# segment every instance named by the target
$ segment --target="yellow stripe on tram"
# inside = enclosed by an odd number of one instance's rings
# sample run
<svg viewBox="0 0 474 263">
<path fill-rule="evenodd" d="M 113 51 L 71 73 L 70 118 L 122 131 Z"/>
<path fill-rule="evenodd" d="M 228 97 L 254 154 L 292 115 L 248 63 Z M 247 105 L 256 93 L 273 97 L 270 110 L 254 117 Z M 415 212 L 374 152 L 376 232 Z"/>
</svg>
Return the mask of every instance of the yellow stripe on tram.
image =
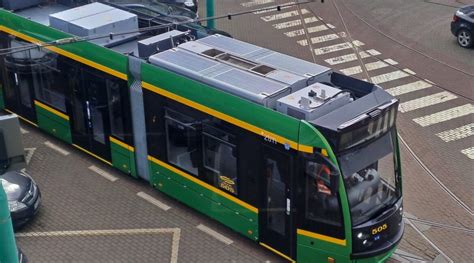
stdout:
<svg viewBox="0 0 474 263">
<path fill-rule="evenodd" d="M 66 120 L 69 120 L 69 116 L 57 110 L 42 103 L 36 100 L 34 100 L 35 105 L 37 105 L 39 107 L 43 108 L 43 109 L 48 111 Z"/>
<path fill-rule="evenodd" d="M 293 263 L 295 262 L 297 262 L 286 255 L 280 252 L 275 249 L 264 243 L 260 242 L 259 244 L 273 252 L 278 255 L 284 258 Z"/>
<path fill-rule="evenodd" d="M 246 208 L 255 213 L 258 213 L 258 209 L 244 202 L 239 199 L 224 192 L 206 183 L 205 183 L 198 179 L 182 171 L 163 162 L 151 156 L 148 156 L 148 160 L 149 160 L 175 173 L 211 191 L 237 204 L 241 206 Z"/>
<path fill-rule="evenodd" d="M 298 143 L 287 139 L 283 137 L 257 127 L 251 124 L 242 121 L 230 116 L 184 98 L 172 93 L 159 88 L 143 81 L 143 87 L 151 91 L 172 99 L 221 119 L 264 137 L 274 140 L 279 143 L 284 145 L 287 144 L 292 148 L 296 150 L 309 153 L 313 153 L 313 147 L 305 145 L 298 145 Z M 128 79 L 127 75 L 84 58 L 59 48 L 52 46 L 46 46 L 45 48 L 69 58 L 87 65 L 122 79 L 126 80 Z M 45 43 L 37 39 L 11 29 L 4 26 L 0 26 L 0 30 L 30 42 L 37 44 L 42 44 Z"/>
<path fill-rule="evenodd" d="M 31 121 L 17 114 L 16 113 L 5 108 L 3 109 L 8 112 L 17 116 L 24 121 L 36 127 L 40 127 L 38 125 Z"/>
<path fill-rule="evenodd" d="M 315 233 L 308 231 L 300 229 L 297 229 L 297 234 L 298 234 L 313 238 L 328 242 L 340 245 L 342 246 L 346 246 L 346 239 L 343 240 L 328 236 L 320 234 Z"/>
<path fill-rule="evenodd" d="M 45 46 L 45 48 L 69 58 L 87 65 L 102 71 L 119 78 L 125 80 L 129 79 L 126 74 L 120 72 L 92 61 L 79 56 L 59 48 L 52 46 Z M 44 44 L 44 42 L 19 32 L 6 27 L 0 25 L 0 31 L 3 31 L 7 33 L 15 36 L 27 41 L 31 42 L 35 44 Z"/>
<path fill-rule="evenodd" d="M 113 166 L 112 163 L 102 158 L 87 150 L 75 144 L 72 144 L 73 146 L 90 155 L 104 162 L 105 163 L 110 164 L 108 165 Z"/>
<path fill-rule="evenodd" d="M 134 150 L 135 152 L 134 147 L 133 147 L 123 142 L 118 140 L 111 136 L 109 136 L 110 141 L 128 150 L 134 152 Z"/>
<path fill-rule="evenodd" d="M 283 137 L 257 127 L 253 125 L 230 116 L 185 98 L 165 90 L 143 81 L 142 84 L 143 88 L 155 93 L 159 94 L 165 97 L 169 98 L 193 108 L 201 111 L 218 118 L 226 121 L 247 130 L 264 137 L 269 138 L 283 145 L 287 144 L 293 149 L 309 153 L 313 153 L 313 147 L 304 145 L 298 145 L 298 143 L 287 139 Z"/>
</svg>

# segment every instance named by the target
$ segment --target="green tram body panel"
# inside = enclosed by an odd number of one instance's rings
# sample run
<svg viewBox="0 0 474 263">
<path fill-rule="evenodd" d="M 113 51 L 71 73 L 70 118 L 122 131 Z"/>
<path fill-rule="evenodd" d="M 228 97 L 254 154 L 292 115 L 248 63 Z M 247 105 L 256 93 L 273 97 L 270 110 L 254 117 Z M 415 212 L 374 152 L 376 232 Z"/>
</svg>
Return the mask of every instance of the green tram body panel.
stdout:
<svg viewBox="0 0 474 263">
<path fill-rule="evenodd" d="M 135 156 L 134 151 L 132 151 L 113 141 L 111 141 L 111 147 L 112 165 L 119 170 L 136 178 L 138 178 L 135 162 Z"/>
<path fill-rule="evenodd" d="M 201 83 L 149 64 L 142 63 L 141 76 L 142 81 L 170 93 L 256 127 L 253 131 L 264 138 L 265 134 L 257 132 L 259 129 L 273 133 L 299 145 L 309 146 L 326 150 L 330 159 L 337 165 L 336 158 L 324 136 L 310 124 L 223 92 Z M 155 188 L 220 222 L 237 232 L 255 241 L 259 241 L 259 213 L 236 202 L 213 190 L 214 186 L 208 185 L 204 182 L 197 183 L 149 159 L 150 184 Z M 327 262 L 329 256 L 339 262 L 381 262 L 385 260 L 393 253 L 394 249 L 383 255 L 365 260 L 351 260 L 349 256 L 351 252 L 351 225 L 348 202 L 341 176 L 339 189 L 341 196 L 341 203 L 344 221 L 345 235 L 345 245 L 337 244 L 320 239 L 296 234 L 296 253 L 298 262 Z M 114 71 L 122 75 L 130 87 L 132 77 L 128 75 L 128 57 L 103 47 L 86 42 L 63 45 L 58 48 L 73 54 L 71 58 L 79 62 L 88 64 L 110 74 Z M 71 37 L 67 34 L 0 9 L 0 25 L 6 28 L 45 42 Z M 69 121 L 41 107 L 36 106 L 37 121 L 40 128 L 66 142 L 72 143 L 70 123 Z M 129 148 L 111 141 L 110 148 L 113 166 L 125 173 L 138 177 L 135 161 L 135 152 Z M 4 108 L 3 91 L 0 84 L 0 108 Z"/>
<path fill-rule="evenodd" d="M 258 221 L 257 214 L 229 200 L 224 197 L 173 172 L 150 161 L 150 168 L 152 173 L 151 178 L 151 182 L 154 187 L 208 216 L 216 220 L 229 227 L 235 231 L 253 240 L 258 240 Z"/>
<path fill-rule="evenodd" d="M 72 144 L 71 133 L 69 121 L 55 114 L 50 112 L 42 107 L 35 105 L 36 109 L 37 119 L 37 123 L 40 129 L 60 139 L 65 142 Z"/>
</svg>

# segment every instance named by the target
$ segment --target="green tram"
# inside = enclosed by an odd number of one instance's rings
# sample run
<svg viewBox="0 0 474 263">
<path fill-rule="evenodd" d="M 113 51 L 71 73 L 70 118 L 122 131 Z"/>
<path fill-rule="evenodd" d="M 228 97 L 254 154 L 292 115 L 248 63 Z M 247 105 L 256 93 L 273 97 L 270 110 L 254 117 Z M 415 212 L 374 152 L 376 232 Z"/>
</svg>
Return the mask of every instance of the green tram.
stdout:
<svg viewBox="0 0 474 263">
<path fill-rule="evenodd" d="M 49 1 L 40 7 L 33 4 L 13 12 L 0 9 L 0 49 L 12 48 L 0 58 L 0 105 L 5 111 L 16 113 L 25 121 L 91 155 L 131 176 L 148 181 L 152 186 L 247 237 L 291 262 L 383 262 L 393 253 L 403 234 L 401 168 L 396 128 L 397 100 L 376 85 L 339 74 L 328 68 L 220 35 L 213 35 L 195 40 L 184 32 L 172 30 L 161 35 L 134 34 L 42 47 L 28 48 L 31 43 L 42 43 L 99 33 L 111 25 L 103 22 L 105 12 L 115 12 L 111 27 L 126 30 L 138 27 L 137 15 L 99 3 L 80 6 L 71 12 L 72 6 Z"/>
</svg>

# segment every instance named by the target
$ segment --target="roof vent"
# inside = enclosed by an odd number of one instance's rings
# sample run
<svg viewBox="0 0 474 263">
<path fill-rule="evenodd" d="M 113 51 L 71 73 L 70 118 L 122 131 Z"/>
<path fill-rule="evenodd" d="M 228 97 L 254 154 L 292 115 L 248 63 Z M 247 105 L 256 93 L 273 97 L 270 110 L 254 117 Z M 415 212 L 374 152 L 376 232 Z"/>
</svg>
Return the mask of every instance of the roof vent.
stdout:
<svg viewBox="0 0 474 263">
<path fill-rule="evenodd" d="M 216 49 L 209 49 L 207 50 L 202 52 L 200 52 L 204 55 L 214 58 L 219 55 L 223 54 L 224 52 L 220 50 Z"/>
</svg>

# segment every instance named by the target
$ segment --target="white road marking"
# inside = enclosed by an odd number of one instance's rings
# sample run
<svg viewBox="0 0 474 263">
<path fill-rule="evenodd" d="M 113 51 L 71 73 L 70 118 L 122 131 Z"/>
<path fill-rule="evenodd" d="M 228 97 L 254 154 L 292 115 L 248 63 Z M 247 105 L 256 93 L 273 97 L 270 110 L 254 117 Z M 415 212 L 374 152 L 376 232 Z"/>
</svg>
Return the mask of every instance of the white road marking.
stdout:
<svg viewBox="0 0 474 263">
<path fill-rule="evenodd" d="M 424 81 L 420 80 L 415 82 L 414 82 L 403 85 L 388 89 L 386 91 L 393 96 L 397 96 L 408 93 L 432 87 L 432 85 Z"/>
<path fill-rule="evenodd" d="M 111 235 L 119 235 L 140 234 L 144 234 L 167 233 L 174 233 L 181 230 L 178 228 L 154 228 L 152 229 L 127 229 L 95 230 L 88 230 L 66 231 L 61 231 L 39 232 L 24 232 L 15 234 L 16 237 L 53 237 L 74 236 L 88 236 Z"/>
<path fill-rule="evenodd" d="M 171 254 L 170 263 L 177 263 L 178 261 L 178 256 L 180 237 L 181 229 L 179 228 L 174 228 L 173 234 L 172 245 L 172 249 Z"/>
<path fill-rule="evenodd" d="M 307 29 L 308 33 L 313 33 L 323 31 L 328 29 L 328 27 L 324 25 L 320 25 L 318 26 L 308 27 Z M 305 35 L 305 30 L 303 29 L 299 29 L 297 30 L 291 31 L 284 33 L 287 37 L 294 37 L 298 36 Z"/>
<path fill-rule="evenodd" d="M 253 0 L 255 1 L 251 1 L 240 4 L 245 7 L 252 7 L 256 6 L 261 5 L 272 3 L 276 0 Z"/>
<path fill-rule="evenodd" d="M 28 131 L 20 127 L 21 134 L 25 134 L 30 133 Z"/>
<path fill-rule="evenodd" d="M 411 76 L 403 71 L 398 70 L 396 71 L 371 77 L 372 83 L 376 84 L 380 84 L 391 81 L 403 78 L 409 76 Z"/>
<path fill-rule="evenodd" d="M 452 100 L 457 98 L 457 96 L 449 92 L 444 91 L 439 93 L 438 93 L 420 98 L 408 101 L 400 104 L 399 107 L 399 111 L 402 112 L 407 112 L 437 104 Z"/>
<path fill-rule="evenodd" d="M 25 148 L 26 156 L 25 154 L 25 159 L 27 166 L 30 163 L 31 159 L 34 154 L 34 153 L 37 148 Z"/>
<path fill-rule="evenodd" d="M 461 150 L 461 154 L 462 153 L 468 157 L 469 158 L 474 160 L 474 147 L 471 147 L 463 150 Z"/>
<path fill-rule="evenodd" d="M 369 50 L 366 51 L 370 54 L 370 55 L 375 56 L 382 54 L 376 50 L 372 49 Z"/>
<path fill-rule="evenodd" d="M 385 62 L 391 65 L 396 65 L 399 63 L 397 62 L 392 59 L 384 59 Z"/>
<path fill-rule="evenodd" d="M 119 179 L 118 178 L 99 168 L 93 165 L 89 167 L 89 169 L 100 175 L 106 179 L 112 182 L 114 182 Z"/>
<path fill-rule="evenodd" d="M 142 235 L 156 234 L 171 233 L 173 238 L 172 239 L 172 243 L 170 263 L 177 263 L 181 229 L 179 228 L 155 228 L 153 229 L 128 229 L 106 230 L 93 230 L 71 231 L 62 231 L 40 232 L 35 232 L 17 233 L 14 235 L 18 238 L 31 237 L 71 237 L 98 236 L 125 235 L 137 235 L 144 234 Z"/>
<path fill-rule="evenodd" d="M 45 141 L 44 144 L 48 147 L 52 149 L 65 156 L 69 155 L 70 153 L 62 148 L 48 141 Z"/>
<path fill-rule="evenodd" d="M 288 12 L 271 15 L 261 17 L 262 20 L 266 22 L 269 22 L 281 19 L 283 19 L 298 16 L 300 15 L 298 10 L 294 10 Z M 310 12 L 306 9 L 301 9 L 301 13 L 303 14 L 307 14 Z"/>
<path fill-rule="evenodd" d="M 254 12 L 252 13 L 258 15 L 260 14 L 272 12 L 281 12 L 279 11 L 274 8 L 272 9 L 262 10 Z M 292 8 L 292 6 L 285 6 L 280 8 L 282 9 L 280 10 L 289 9 L 287 8 Z M 295 4 L 295 2 L 286 2 L 288 3 L 284 3 L 287 5 Z"/>
<path fill-rule="evenodd" d="M 339 51 L 353 48 L 353 44 L 354 45 L 359 47 L 364 45 L 365 44 L 360 41 L 356 40 L 351 44 L 352 43 L 342 43 L 324 47 L 315 49 L 314 50 L 315 55 L 321 55 Z"/>
<path fill-rule="evenodd" d="M 429 83 L 433 84 L 431 85 L 436 85 L 434 82 L 427 79 L 423 79 Z"/>
<path fill-rule="evenodd" d="M 286 22 L 275 24 L 271 25 L 275 28 L 278 29 L 284 29 L 301 25 L 301 19 L 297 19 L 299 20 L 294 20 Z M 315 17 L 310 17 L 304 19 L 305 24 L 308 24 L 313 23 L 318 21 L 319 20 Z"/>
<path fill-rule="evenodd" d="M 337 39 L 340 37 L 336 34 L 327 34 L 329 35 L 320 36 L 311 38 L 311 40 L 312 44 L 316 44 L 325 42 Z M 297 43 L 303 46 L 307 46 L 308 45 L 308 41 L 305 39 L 297 41 Z"/>
<path fill-rule="evenodd" d="M 149 202 L 154 205 L 165 211 L 169 210 L 171 207 L 153 197 L 143 192 L 140 192 L 136 194 L 138 196 Z"/>
<path fill-rule="evenodd" d="M 409 69 L 406 68 L 402 70 L 409 74 L 414 75 L 415 75 L 417 74 L 413 71 Z"/>
<path fill-rule="evenodd" d="M 424 127 L 428 126 L 453 119 L 465 116 L 474 113 L 474 106 L 471 104 L 467 104 L 460 106 L 439 112 L 435 113 L 425 116 L 413 119 L 413 121 L 417 123 L 421 126 Z"/>
<path fill-rule="evenodd" d="M 343 64 L 344 63 L 354 61 L 358 59 L 356 54 L 354 53 L 346 55 L 345 55 L 328 59 L 324 60 L 327 63 L 331 65 Z M 359 54 L 362 59 L 365 58 L 372 56 L 365 52 L 366 51 L 363 51 L 359 52 Z M 374 53 L 373 51 L 377 52 L 379 51 L 374 50 L 370 50 Z"/>
<path fill-rule="evenodd" d="M 195 228 L 197 228 L 207 234 L 228 245 L 232 244 L 233 242 L 232 240 L 217 232 L 208 227 L 201 224 L 200 224 Z"/>
<path fill-rule="evenodd" d="M 474 135 L 474 123 L 471 123 L 451 130 L 449 130 L 435 134 L 439 137 L 444 141 L 447 142 L 454 141 L 468 137 Z"/>
<path fill-rule="evenodd" d="M 389 66 L 390 65 L 381 61 L 378 61 L 374 62 L 365 64 L 367 71 L 371 71 L 375 70 Z M 347 75 L 353 75 L 358 74 L 363 72 L 362 67 L 360 66 L 354 66 L 356 67 L 345 68 L 347 69 L 343 69 L 340 71 Z"/>
</svg>

